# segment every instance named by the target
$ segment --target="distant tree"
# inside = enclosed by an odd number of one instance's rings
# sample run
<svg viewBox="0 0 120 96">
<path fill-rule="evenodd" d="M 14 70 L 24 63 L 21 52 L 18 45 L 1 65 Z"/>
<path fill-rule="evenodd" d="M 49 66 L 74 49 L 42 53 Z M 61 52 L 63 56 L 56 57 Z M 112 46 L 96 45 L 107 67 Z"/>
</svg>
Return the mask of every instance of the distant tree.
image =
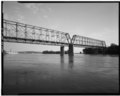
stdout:
<svg viewBox="0 0 120 96">
<path fill-rule="evenodd" d="M 114 46 L 114 47 L 117 46 L 115 47 L 119 46 L 117 45 L 113 43 L 112 42 L 111 47 Z"/>
<path fill-rule="evenodd" d="M 92 48 L 85 48 L 84 50 L 83 48 L 83 53 L 88 54 L 94 54 L 95 52 L 96 51 Z"/>
<path fill-rule="evenodd" d="M 114 55 L 115 54 L 119 54 L 119 46 L 113 43 L 108 47 L 104 48 L 87 48 L 83 49 L 83 53 L 86 54 L 109 54 Z"/>
<path fill-rule="evenodd" d="M 112 43 L 111 46 L 108 47 L 106 51 L 106 54 L 119 54 L 119 46 L 115 44 Z"/>
<path fill-rule="evenodd" d="M 44 54 L 60 54 L 60 51 L 50 51 L 46 50 L 46 51 L 41 52 Z"/>
</svg>

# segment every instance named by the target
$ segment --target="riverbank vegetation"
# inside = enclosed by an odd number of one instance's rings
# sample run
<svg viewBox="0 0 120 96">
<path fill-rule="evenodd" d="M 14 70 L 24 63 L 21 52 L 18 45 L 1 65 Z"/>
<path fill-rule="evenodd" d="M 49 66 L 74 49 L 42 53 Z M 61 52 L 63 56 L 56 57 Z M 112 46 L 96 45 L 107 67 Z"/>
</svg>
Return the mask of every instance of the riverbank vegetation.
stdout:
<svg viewBox="0 0 120 96">
<path fill-rule="evenodd" d="M 46 51 L 48 50 L 41 52 L 44 54 L 60 54 L 60 51 Z M 65 54 L 68 54 L 68 51 L 65 51 Z"/>
<path fill-rule="evenodd" d="M 86 54 L 102 54 L 115 55 L 119 55 L 119 45 L 113 44 L 111 44 L 111 45 L 105 48 L 87 48 L 83 49 L 83 53 Z"/>
</svg>

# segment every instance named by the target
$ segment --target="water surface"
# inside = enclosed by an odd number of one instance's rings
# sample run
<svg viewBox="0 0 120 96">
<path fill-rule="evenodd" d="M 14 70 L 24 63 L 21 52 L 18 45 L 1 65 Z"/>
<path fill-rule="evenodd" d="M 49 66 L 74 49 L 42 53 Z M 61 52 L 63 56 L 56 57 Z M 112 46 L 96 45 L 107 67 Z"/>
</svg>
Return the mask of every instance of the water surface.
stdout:
<svg viewBox="0 0 120 96">
<path fill-rule="evenodd" d="M 96 55 L 92 55 L 76 54 L 72 57 L 65 54 L 62 58 L 59 54 L 8 54 L 4 56 L 4 73 L 3 90 L 4 94 L 11 94 L 36 93 L 118 93 L 119 82 L 118 77 L 118 56 L 114 56 Z"/>
</svg>

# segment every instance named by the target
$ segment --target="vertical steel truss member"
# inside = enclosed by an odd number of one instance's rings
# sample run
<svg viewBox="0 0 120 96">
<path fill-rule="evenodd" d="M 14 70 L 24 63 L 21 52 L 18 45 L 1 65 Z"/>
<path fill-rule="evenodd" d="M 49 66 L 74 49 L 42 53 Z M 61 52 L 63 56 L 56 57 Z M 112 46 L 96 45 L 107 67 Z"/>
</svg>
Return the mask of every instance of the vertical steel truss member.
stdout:
<svg viewBox="0 0 120 96">
<path fill-rule="evenodd" d="M 65 34 L 67 39 L 68 43 L 72 43 L 71 40 L 69 33 L 67 33 Z"/>
<path fill-rule="evenodd" d="M 105 41 L 103 41 L 95 39 L 90 38 L 77 35 L 73 35 L 72 41 L 73 45 L 82 46 L 80 45 L 85 46 L 98 47 L 106 47 Z M 78 43 L 78 41 L 79 41 L 79 42 Z"/>
<path fill-rule="evenodd" d="M 75 43 L 75 39 L 76 35 L 73 35 L 72 40 L 71 41 L 73 45 Z"/>
<path fill-rule="evenodd" d="M 25 41 L 27 38 L 27 25 L 25 25 Z"/>
</svg>

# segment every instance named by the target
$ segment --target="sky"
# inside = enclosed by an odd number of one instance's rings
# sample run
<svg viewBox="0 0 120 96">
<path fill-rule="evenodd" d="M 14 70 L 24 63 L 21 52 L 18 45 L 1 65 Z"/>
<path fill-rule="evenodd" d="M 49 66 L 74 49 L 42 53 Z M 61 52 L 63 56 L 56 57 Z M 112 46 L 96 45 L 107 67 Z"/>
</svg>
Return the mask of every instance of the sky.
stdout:
<svg viewBox="0 0 120 96">
<path fill-rule="evenodd" d="M 18 21 L 19 22 L 32 25 L 48 28 L 69 33 L 72 38 L 73 35 L 77 35 L 84 36 L 94 38 L 99 40 L 103 40 L 105 41 L 107 46 L 108 46 L 112 43 L 119 44 L 118 36 L 118 3 L 19 3 L 15 1 L 5 1 L 3 5 L 4 18 L 8 20 Z M 28 44 L 8 43 L 4 43 L 4 49 L 8 51 L 12 50 L 13 51 L 31 51 L 29 50 L 35 51 L 52 50 L 59 51 L 61 47 L 57 46 Z M 79 52 L 83 49 L 74 47 L 74 52 Z M 65 51 L 66 50 L 69 48 L 65 47 Z"/>
</svg>

